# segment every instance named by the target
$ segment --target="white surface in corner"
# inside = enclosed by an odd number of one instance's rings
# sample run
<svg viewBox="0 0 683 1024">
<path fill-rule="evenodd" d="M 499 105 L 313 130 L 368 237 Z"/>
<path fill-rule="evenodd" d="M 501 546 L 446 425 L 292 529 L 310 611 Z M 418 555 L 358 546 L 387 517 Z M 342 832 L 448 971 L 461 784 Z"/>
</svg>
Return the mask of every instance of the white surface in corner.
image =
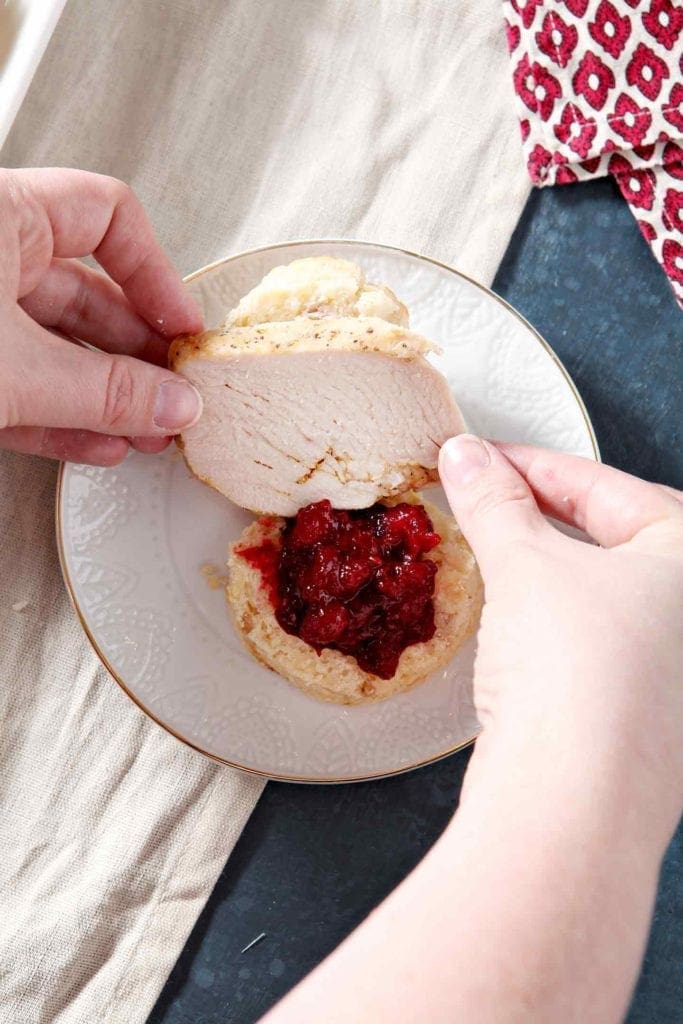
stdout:
<svg viewBox="0 0 683 1024">
<path fill-rule="evenodd" d="M 0 147 L 3 145 L 67 0 L 0 0 Z"/>
</svg>

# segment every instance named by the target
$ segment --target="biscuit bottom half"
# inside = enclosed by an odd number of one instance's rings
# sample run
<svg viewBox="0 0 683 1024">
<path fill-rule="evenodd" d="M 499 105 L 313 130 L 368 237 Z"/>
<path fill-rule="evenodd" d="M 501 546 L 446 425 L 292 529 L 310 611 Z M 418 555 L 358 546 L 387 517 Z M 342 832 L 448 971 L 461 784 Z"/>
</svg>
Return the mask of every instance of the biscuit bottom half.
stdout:
<svg viewBox="0 0 683 1024">
<path fill-rule="evenodd" d="M 411 645 L 402 652 L 396 673 L 389 679 L 383 679 L 360 668 L 355 658 L 330 648 L 323 648 L 320 653 L 303 640 L 284 631 L 277 621 L 269 593 L 260 571 L 237 553 L 239 549 L 259 546 L 269 541 L 279 545 L 284 519 L 266 516 L 250 524 L 230 549 L 228 562 L 229 570 L 226 597 L 238 633 L 248 651 L 260 662 L 315 699 L 347 705 L 370 703 L 386 699 L 423 681 L 450 661 L 458 649 L 478 626 L 483 600 L 483 585 L 476 561 L 454 518 L 414 494 L 402 496 L 400 500 L 424 505 L 441 542 L 424 556 L 437 564 L 434 595 L 435 633 L 429 641 Z"/>
</svg>

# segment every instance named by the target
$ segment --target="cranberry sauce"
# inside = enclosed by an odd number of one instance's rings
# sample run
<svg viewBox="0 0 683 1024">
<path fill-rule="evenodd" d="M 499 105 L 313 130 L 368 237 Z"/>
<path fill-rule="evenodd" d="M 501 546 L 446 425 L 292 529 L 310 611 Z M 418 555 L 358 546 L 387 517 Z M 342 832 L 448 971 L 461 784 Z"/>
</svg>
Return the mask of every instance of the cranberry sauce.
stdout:
<svg viewBox="0 0 683 1024">
<path fill-rule="evenodd" d="M 251 565 L 260 571 L 262 579 L 262 585 L 267 589 L 272 606 L 277 608 L 279 602 L 278 591 L 278 566 L 280 555 L 280 548 L 273 540 L 266 540 L 261 544 L 239 549 L 238 554 Z"/>
<path fill-rule="evenodd" d="M 409 645 L 430 640 L 435 632 L 433 596 L 437 566 L 422 556 L 441 541 L 423 506 L 402 503 L 389 508 L 378 504 L 369 509 L 354 511 L 334 510 L 327 499 L 307 506 L 286 522 L 276 566 L 272 540 L 259 547 L 245 549 L 239 553 L 260 570 L 281 627 L 314 647 L 318 651 L 327 646 L 354 657 L 362 669 L 385 679 L 395 675 L 401 653 Z"/>
</svg>

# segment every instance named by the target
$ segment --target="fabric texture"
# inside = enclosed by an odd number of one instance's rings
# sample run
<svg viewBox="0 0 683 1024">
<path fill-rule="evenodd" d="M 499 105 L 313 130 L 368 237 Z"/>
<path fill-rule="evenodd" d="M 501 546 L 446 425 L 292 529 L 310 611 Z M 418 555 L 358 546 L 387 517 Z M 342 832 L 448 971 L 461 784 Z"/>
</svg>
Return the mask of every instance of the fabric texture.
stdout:
<svg viewBox="0 0 683 1024">
<path fill-rule="evenodd" d="M 609 174 L 613 175 L 654 254 L 668 276 L 679 304 L 683 306 L 683 45 L 683 4 L 668 0 L 505 0 L 508 45 L 513 58 L 513 77 L 529 174 L 535 185 L 565 184 Z"/>
<path fill-rule="evenodd" d="M 343 0 L 231 0 L 130 1 L 125 4 L 70 0 L 1 156 L 5 166 L 66 165 L 117 175 L 135 186 L 162 242 L 183 273 L 242 248 L 299 237 L 354 237 L 404 246 L 449 262 L 486 283 L 491 280 L 530 189 L 520 158 L 499 0 L 347 2 Z M 62 588 L 53 536 L 55 467 L 35 459 L 3 454 L 0 458 L 0 708 L 0 891 L 0 1020 L 5 1024 L 133 1024 L 146 1018 L 259 794 L 262 782 L 212 764 L 154 726 L 122 693 L 92 653 Z"/>
</svg>

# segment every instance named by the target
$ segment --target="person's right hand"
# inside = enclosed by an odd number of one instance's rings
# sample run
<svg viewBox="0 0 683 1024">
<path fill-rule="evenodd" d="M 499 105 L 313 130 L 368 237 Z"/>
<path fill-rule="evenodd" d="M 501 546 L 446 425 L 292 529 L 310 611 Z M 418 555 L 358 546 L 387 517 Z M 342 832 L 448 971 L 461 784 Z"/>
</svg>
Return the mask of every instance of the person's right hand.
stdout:
<svg viewBox="0 0 683 1024">
<path fill-rule="evenodd" d="M 495 445 L 464 435 L 448 441 L 441 450 L 440 472 L 452 509 L 479 562 L 485 583 L 485 605 L 479 634 L 475 676 L 475 701 L 483 727 L 466 785 L 472 787 L 491 759 L 500 760 L 500 774 L 489 773 L 492 778 L 506 777 L 529 749 L 546 752 L 548 774 L 577 773 L 577 763 L 587 762 L 596 788 L 612 785 L 628 788 L 624 810 L 640 792 L 639 811 L 661 826 L 662 844 L 676 825 L 683 803 L 683 506 L 679 493 L 591 461 L 517 445 Z M 569 538 L 549 524 L 541 512 L 586 531 L 601 547 Z"/>
<path fill-rule="evenodd" d="M 192 424 L 201 414 L 201 398 L 189 382 L 165 368 L 168 343 L 175 335 L 202 330 L 201 313 L 157 242 L 140 203 L 128 186 L 110 177 L 70 169 L 37 169 L 29 170 L 0 170 L 0 447 L 88 463 L 112 465 L 121 461 L 131 445 L 146 452 L 162 451 L 171 435 Z M 77 258 L 92 254 L 109 276 L 92 271 Z M 96 351 L 59 336 L 52 330 L 90 344 Z"/>
</svg>

